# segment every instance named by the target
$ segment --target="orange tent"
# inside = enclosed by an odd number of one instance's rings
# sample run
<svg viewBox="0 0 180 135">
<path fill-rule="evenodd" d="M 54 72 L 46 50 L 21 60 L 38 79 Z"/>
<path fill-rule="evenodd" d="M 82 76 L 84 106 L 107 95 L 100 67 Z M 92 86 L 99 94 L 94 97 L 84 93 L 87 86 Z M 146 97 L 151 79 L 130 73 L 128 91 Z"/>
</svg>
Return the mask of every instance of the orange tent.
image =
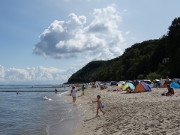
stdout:
<svg viewBox="0 0 180 135">
<path fill-rule="evenodd" d="M 146 92 L 151 91 L 151 88 L 149 86 L 142 82 L 143 83 L 138 84 L 133 92 L 135 93 L 140 92 Z"/>
<path fill-rule="evenodd" d="M 134 92 L 134 93 L 141 92 L 145 92 L 146 91 L 142 84 L 138 84 L 135 89 Z"/>
</svg>

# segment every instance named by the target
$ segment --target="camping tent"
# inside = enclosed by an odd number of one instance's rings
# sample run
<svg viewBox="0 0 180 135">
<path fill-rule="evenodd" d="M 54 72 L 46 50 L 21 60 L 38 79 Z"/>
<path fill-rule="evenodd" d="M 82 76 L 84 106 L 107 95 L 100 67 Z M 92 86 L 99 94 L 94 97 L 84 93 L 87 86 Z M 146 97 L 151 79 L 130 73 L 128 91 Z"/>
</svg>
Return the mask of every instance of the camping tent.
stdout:
<svg viewBox="0 0 180 135">
<path fill-rule="evenodd" d="M 142 82 L 140 83 L 139 83 L 136 87 L 134 91 L 134 93 L 141 92 L 147 92 L 151 91 L 151 89 L 146 83 Z"/>
<path fill-rule="evenodd" d="M 125 84 L 125 81 L 120 81 L 116 84 Z"/>
<path fill-rule="evenodd" d="M 115 81 L 111 81 L 111 87 L 113 85 L 117 85 L 117 82 Z"/>
<path fill-rule="evenodd" d="M 176 82 L 172 82 L 170 85 L 171 87 L 175 89 L 176 87 L 177 89 L 180 88 L 180 85 Z"/>
<path fill-rule="evenodd" d="M 154 84 L 153 83 L 151 84 L 147 84 L 150 88 L 154 88 Z"/>
<path fill-rule="evenodd" d="M 110 86 L 112 84 L 110 82 L 106 82 L 105 84 L 106 86 Z"/>
<path fill-rule="evenodd" d="M 122 89 L 125 90 L 129 87 L 134 90 L 135 88 L 135 86 L 131 83 L 126 83 L 123 87 Z"/>
<path fill-rule="evenodd" d="M 119 87 L 122 87 L 124 85 L 122 84 L 118 84 Z"/>
</svg>

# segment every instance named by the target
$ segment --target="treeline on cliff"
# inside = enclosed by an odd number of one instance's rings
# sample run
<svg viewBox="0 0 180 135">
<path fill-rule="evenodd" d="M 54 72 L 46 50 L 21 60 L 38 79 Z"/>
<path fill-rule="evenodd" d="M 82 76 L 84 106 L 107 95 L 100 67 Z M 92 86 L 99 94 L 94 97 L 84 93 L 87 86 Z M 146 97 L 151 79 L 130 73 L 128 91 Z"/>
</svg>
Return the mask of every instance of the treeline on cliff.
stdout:
<svg viewBox="0 0 180 135">
<path fill-rule="evenodd" d="M 170 77 L 180 77 L 180 17 L 174 19 L 170 25 L 168 33 L 162 37 L 158 39 L 151 40 L 145 41 L 141 43 L 137 43 L 126 49 L 124 53 L 120 56 L 114 59 L 106 61 L 93 61 L 89 63 L 84 67 L 75 73 L 68 79 L 68 83 L 90 82 L 99 81 L 117 81 L 124 80 L 145 79 L 150 79 L 152 80 L 156 78 L 163 78 L 167 75 Z"/>
</svg>

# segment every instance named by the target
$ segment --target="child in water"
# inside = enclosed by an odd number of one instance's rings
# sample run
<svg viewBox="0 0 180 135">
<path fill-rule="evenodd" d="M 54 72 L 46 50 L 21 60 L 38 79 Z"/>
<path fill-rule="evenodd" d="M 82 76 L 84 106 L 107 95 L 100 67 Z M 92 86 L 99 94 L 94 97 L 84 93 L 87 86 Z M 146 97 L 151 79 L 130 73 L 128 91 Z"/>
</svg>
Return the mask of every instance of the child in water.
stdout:
<svg viewBox="0 0 180 135">
<path fill-rule="evenodd" d="M 98 111 L 100 108 L 100 110 L 103 114 L 104 116 L 105 112 L 103 111 L 102 110 L 101 104 L 102 105 L 100 98 L 101 98 L 100 95 L 97 95 L 97 100 L 92 102 L 97 102 L 97 110 L 96 115 L 98 115 Z"/>
<path fill-rule="evenodd" d="M 73 85 L 71 92 L 70 96 L 71 95 L 73 99 L 74 104 L 76 101 L 76 93 L 77 91 L 75 87 Z"/>
</svg>

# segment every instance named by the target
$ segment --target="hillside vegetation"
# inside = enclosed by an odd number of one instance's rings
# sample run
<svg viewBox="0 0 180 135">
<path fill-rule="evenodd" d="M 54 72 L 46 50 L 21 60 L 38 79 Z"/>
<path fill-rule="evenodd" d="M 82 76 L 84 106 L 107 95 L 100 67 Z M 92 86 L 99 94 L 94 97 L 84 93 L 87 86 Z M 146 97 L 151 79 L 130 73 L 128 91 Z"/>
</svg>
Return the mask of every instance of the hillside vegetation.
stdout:
<svg viewBox="0 0 180 135">
<path fill-rule="evenodd" d="M 114 59 L 106 61 L 93 61 L 89 63 L 84 67 L 75 73 L 68 79 L 68 83 L 89 82 L 98 81 L 96 80 L 103 81 L 113 81 L 141 79 L 152 79 L 164 77 L 167 75 L 170 77 L 180 77 L 180 17 L 174 19 L 171 25 L 167 34 L 162 37 L 158 39 L 150 40 L 135 44 L 125 50 L 124 54 Z"/>
</svg>

